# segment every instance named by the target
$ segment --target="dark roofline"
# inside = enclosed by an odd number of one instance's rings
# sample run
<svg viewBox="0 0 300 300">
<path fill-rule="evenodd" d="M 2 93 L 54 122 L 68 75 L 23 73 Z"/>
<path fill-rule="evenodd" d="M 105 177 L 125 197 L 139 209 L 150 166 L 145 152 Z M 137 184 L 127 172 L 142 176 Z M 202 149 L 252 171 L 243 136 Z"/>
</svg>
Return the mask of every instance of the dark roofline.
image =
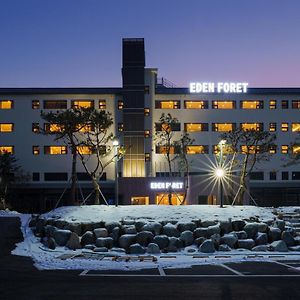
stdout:
<svg viewBox="0 0 300 300">
<path fill-rule="evenodd" d="M 121 94 L 122 92 L 122 88 L 103 88 L 83 87 L 80 87 L 76 88 L 0 88 L 0 94 L 4 95 L 29 94 Z"/>
<path fill-rule="evenodd" d="M 283 88 L 279 87 L 281 88 L 248 88 L 247 90 L 247 94 L 300 94 L 300 88 L 293 88 L 295 87 L 287 88 Z M 182 94 L 196 95 L 198 94 L 192 94 L 189 92 L 189 88 L 168 88 L 162 87 L 164 88 L 156 88 L 156 94 Z M 221 95 L 218 93 L 205 93 L 201 94 L 201 92 L 199 95 Z M 234 95 L 232 94 L 228 93 L 230 94 L 228 95 Z"/>
</svg>

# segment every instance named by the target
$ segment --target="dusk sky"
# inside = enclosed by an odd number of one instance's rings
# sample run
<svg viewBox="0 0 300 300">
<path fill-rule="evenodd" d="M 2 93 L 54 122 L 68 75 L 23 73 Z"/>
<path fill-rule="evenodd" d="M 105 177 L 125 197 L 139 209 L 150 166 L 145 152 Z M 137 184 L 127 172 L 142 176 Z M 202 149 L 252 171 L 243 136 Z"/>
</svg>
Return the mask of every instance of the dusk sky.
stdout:
<svg viewBox="0 0 300 300">
<path fill-rule="evenodd" d="M 121 47 L 122 37 L 145 37 L 146 59 L 146 67 L 159 68 L 159 77 L 165 77 L 179 86 L 188 86 L 189 81 L 241 81 L 248 82 L 250 87 L 300 87 L 300 0 L 253 0 L 249 1 L 233 0 L 150 0 L 10 0 L 0 0 L 0 36 L 1 40 L 0 53 L 0 87 L 121 87 Z"/>
</svg>

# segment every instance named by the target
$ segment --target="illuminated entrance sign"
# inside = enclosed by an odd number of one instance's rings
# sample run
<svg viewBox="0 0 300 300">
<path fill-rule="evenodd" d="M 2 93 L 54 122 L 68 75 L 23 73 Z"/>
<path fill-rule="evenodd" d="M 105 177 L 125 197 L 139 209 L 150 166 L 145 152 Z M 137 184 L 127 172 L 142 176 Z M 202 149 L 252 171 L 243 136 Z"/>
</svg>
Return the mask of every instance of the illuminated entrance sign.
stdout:
<svg viewBox="0 0 300 300">
<path fill-rule="evenodd" d="M 238 83 L 230 82 L 220 82 L 216 83 L 210 82 L 191 82 L 190 85 L 190 93 L 247 93 L 247 91 L 248 83 L 236 82 Z"/>
<path fill-rule="evenodd" d="M 161 190 L 162 189 L 183 189 L 183 182 L 151 182 L 150 184 L 150 188 L 153 189 Z"/>
</svg>

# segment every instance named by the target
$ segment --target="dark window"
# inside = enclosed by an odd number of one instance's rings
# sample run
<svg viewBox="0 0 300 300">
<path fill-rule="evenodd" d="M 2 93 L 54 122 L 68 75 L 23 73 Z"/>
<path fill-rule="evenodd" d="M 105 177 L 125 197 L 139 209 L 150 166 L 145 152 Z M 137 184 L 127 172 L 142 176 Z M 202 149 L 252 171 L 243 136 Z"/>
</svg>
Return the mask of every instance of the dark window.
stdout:
<svg viewBox="0 0 300 300">
<path fill-rule="evenodd" d="M 250 175 L 250 179 L 253 180 L 264 180 L 264 173 L 262 172 L 251 172 Z"/>
<path fill-rule="evenodd" d="M 270 180 L 276 180 L 277 176 L 276 172 L 270 172 L 269 175 Z"/>
<path fill-rule="evenodd" d="M 36 146 L 32 146 L 32 151 L 33 155 L 39 155 L 40 153 L 40 149 L 38 145 L 34 145 Z"/>
<path fill-rule="evenodd" d="M 43 108 L 46 109 L 67 109 L 67 100 L 44 100 L 43 104 Z"/>
<path fill-rule="evenodd" d="M 282 172 L 282 180 L 289 180 L 289 173 L 287 171 L 283 171 L 285 172 Z"/>
<path fill-rule="evenodd" d="M 124 124 L 122 123 L 118 123 L 118 130 L 119 132 L 123 132 L 124 130 Z"/>
<path fill-rule="evenodd" d="M 32 181 L 40 181 L 40 173 L 35 172 L 33 173 L 32 174 Z"/>
<path fill-rule="evenodd" d="M 76 174 L 77 176 L 77 180 L 82 181 L 90 181 L 91 179 L 91 178 L 88 174 L 83 172 L 80 172 Z"/>
<path fill-rule="evenodd" d="M 118 100 L 118 110 L 122 110 L 124 108 L 124 104 L 123 100 Z"/>
<path fill-rule="evenodd" d="M 292 180 L 300 180 L 300 172 L 292 172 Z"/>
<path fill-rule="evenodd" d="M 283 100 L 282 99 L 281 104 L 282 109 L 288 109 L 289 107 L 289 101 L 287 100 Z"/>
<path fill-rule="evenodd" d="M 292 100 L 292 109 L 300 109 L 300 100 Z"/>
<path fill-rule="evenodd" d="M 32 109 L 39 109 L 40 107 L 40 101 L 38 100 L 32 100 Z"/>
<path fill-rule="evenodd" d="M 156 172 L 156 177 L 170 177 L 170 176 L 169 172 Z M 174 177 L 179 177 L 181 176 L 180 172 L 172 172 L 171 176 Z"/>
<path fill-rule="evenodd" d="M 32 132 L 37 133 L 41 132 L 40 131 L 39 123 L 32 123 Z"/>
<path fill-rule="evenodd" d="M 67 173 L 57 172 L 46 172 L 48 173 L 44 173 L 44 180 L 47 181 L 67 181 L 68 179 L 68 175 Z"/>
<path fill-rule="evenodd" d="M 168 131 L 168 126 L 169 124 L 155 123 L 155 130 L 158 131 L 163 131 L 163 129 L 166 131 Z M 181 129 L 180 123 L 171 123 L 170 125 L 171 129 L 171 131 L 180 131 Z"/>
</svg>

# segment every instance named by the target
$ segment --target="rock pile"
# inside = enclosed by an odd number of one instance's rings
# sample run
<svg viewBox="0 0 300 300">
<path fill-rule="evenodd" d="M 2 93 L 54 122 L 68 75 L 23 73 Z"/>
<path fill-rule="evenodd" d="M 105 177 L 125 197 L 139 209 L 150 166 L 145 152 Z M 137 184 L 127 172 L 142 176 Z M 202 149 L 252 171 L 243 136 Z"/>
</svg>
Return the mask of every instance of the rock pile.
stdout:
<svg viewBox="0 0 300 300">
<path fill-rule="evenodd" d="M 258 219 L 242 220 L 196 220 L 184 223 L 184 222 L 165 221 L 159 222 L 148 222 L 140 220 L 123 220 L 119 222 L 75 223 L 77 222 L 69 223 L 63 220 L 54 218 L 48 219 L 39 217 L 31 220 L 30 225 L 35 235 L 41 238 L 41 242 L 49 248 L 54 249 L 58 246 L 64 246 L 73 250 L 83 248 L 89 249 L 98 252 L 106 252 L 110 249 L 119 252 L 125 252 L 131 254 L 142 254 L 147 253 L 152 254 L 176 252 L 184 248 L 189 252 L 198 250 L 204 253 L 212 253 L 216 251 L 230 251 L 233 249 L 259 251 L 277 251 L 281 252 L 292 251 L 300 251 L 300 236 L 297 236 L 293 228 L 286 225 L 284 221 L 279 219 L 260 221 Z"/>
</svg>

